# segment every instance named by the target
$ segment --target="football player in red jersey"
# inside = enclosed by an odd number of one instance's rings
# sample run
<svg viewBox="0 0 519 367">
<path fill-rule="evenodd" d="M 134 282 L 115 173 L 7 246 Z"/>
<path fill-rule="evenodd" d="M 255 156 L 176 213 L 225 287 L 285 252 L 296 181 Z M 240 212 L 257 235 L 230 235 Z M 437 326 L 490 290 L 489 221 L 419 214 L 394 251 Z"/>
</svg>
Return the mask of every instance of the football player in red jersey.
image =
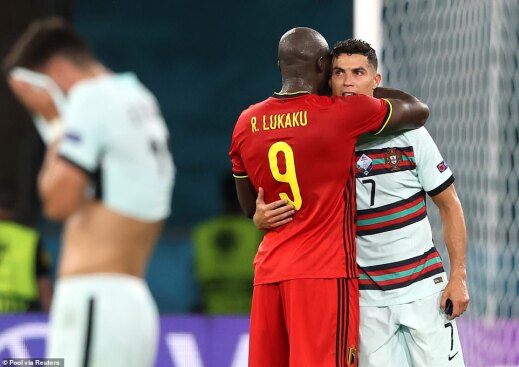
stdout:
<svg viewBox="0 0 519 367">
<path fill-rule="evenodd" d="M 264 188 L 266 202 L 284 199 L 294 207 L 295 213 L 290 225 L 275 228 L 267 232 L 254 261 L 255 277 L 251 317 L 249 367 L 357 366 L 359 302 L 355 246 L 355 227 L 354 150 L 358 137 L 364 133 L 418 128 L 424 124 L 428 116 L 428 108 L 417 99 L 399 91 L 387 91 L 387 98 L 395 94 L 398 98 L 378 99 L 362 95 L 331 97 L 317 95 L 325 90 L 330 72 L 330 55 L 327 42 L 317 31 L 307 28 L 295 28 L 283 35 L 279 44 L 279 65 L 282 77 L 281 91 L 242 112 L 234 129 L 230 153 L 240 203 L 248 216 L 254 216 L 258 187 Z"/>
<path fill-rule="evenodd" d="M 360 326 L 359 363 L 364 367 L 397 366 L 465 366 L 455 319 L 468 307 L 469 297 L 466 282 L 466 232 L 462 207 L 454 187 L 454 176 L 425 127 L 400 134 L 394 134 L 380 139 L 362 138 L 356 146 L 357 239 L 357 262 L 359 266 L 360 314 Z M 380 75 L 377 71 L 377 57 L 374 49 L 363 40 L 349 39 L 337 43 L 333 50 L 332 75 L 330 81 L 333 95 L 348 95 L 363 94 L 371 96 L 379 91 Z M 281 200 L 265 205 L 260 187 L 254 220 L 260 229 L 269 229 L 290 221 L 293 210 L 291 205 L 280 206 Z M 426 192 L 438 208 L 443 226 L 443 234 L 451 266 L 449 280 L 434 244 L 425 206 Z"/>
</svg>

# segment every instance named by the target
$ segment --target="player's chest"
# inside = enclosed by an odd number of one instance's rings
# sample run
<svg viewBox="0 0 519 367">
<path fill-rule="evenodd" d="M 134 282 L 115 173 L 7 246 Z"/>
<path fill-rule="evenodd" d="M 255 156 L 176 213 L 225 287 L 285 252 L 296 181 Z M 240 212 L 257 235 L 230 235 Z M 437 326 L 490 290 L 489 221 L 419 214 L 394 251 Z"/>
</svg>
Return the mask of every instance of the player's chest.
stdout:
<svg viewBox="0 0 519 367">
<path fill-rule="evenodd" d="M 417 192 L 421 187 L 417 176 L 414 150 L 412 146 L 390 146 L 382 148 L 366 149 L 357 151 L 355 158 L 355 168 L 357 200 L 358 208 L 361 209 L 377 207 L 393 203 L 407 198 Z"/>
</svg>

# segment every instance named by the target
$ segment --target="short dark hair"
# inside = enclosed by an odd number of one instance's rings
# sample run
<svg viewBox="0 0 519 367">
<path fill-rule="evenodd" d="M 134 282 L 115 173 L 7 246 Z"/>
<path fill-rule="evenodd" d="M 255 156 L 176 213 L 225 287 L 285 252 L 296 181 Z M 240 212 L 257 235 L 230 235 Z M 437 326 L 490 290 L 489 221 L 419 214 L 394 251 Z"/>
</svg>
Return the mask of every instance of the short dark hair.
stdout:
<svg viewBox="0 0 519 367">
<path fill-rule="evenodd" d="M 55 17 L 45 19 L 32 22 L 23 34 L 17 40 L 5 58 L 3 65 L 3 71 L 7 73 L 14 67 L 24 67 L 30 69 L 34 69 L 43 66 L 52 56 L 59 55 L 66 57 L 77 64 L 82 65 L 92 60 L 93 55 L 85 41 L 75 30 L 72 25 L 63 19 Z"/>
<path fill-rule="evenodd" d="M 332 51 L 332 56 L 337 57 L 342 54 L 360 54 L 366 56 L 369 64 L 373 66 L 376 71 L 378 67 L 378 61 L 376 51 L 372 48 L 370 44 L 362 40 L 358 39 L 348 39 L 346 40 L 337 42 L 335 46 Z"/>
</svg>

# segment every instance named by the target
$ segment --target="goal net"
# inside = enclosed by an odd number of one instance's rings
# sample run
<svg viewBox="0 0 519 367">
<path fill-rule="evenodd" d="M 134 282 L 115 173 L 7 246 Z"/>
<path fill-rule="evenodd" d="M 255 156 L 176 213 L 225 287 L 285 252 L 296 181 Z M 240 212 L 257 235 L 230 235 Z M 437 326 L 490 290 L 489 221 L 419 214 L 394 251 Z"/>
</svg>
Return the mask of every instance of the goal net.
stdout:
<svg viewBox="0 0 519 367">
<path fill-rule="evenodd" d="M 467 313 L 458 321 L 467 366 L 519 366 L 519 211 L 519 105 L 519 0 L 384 0 L 381 4 L 381 49 L 378 56 L 382 65 L 384 85 L 405 90 L 417 96 L 429 105 L 431 113 L 427 127 L 455 175 L 457 191 L 463 205 L 467 227 L 468 245 L 467 263 L 469 288 L 471 300 Z M 428 206 L 435 242 L 448 266 L 448 256 L 444 245 L 440 220 L 434 204 L 430 201 Z M 364 21 L 370 18 L 364 13 Z"/>
</svg>

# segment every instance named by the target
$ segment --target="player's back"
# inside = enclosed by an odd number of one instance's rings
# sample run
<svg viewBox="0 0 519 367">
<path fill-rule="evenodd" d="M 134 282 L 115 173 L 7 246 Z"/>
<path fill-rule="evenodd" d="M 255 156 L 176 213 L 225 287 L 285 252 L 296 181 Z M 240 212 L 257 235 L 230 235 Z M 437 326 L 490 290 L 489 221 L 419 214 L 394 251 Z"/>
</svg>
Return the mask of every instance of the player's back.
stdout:
<svg viewBox="0 0 519 367">
<path fill-rule="evenodd" d="M 155 98 L 141 85 L 133 74 L 108 75 L 82 83 L 73 89 L 70 98 L 70 104 L 66 118 L 67 130 L 64 145 L 60 147 L 60 153 L 80 164 L 91 174 L 99 176 L 101 193 L 97 192 L 98 196 L 106 206 L 134 218 L 149 221 L 164 219 L 170 213 L 170 200 L 173 182 L 174 169 L 171 156 L 168 149 L 169 134 Z M 91 147 L 81 147 L 89 143 Z M 76 143 L 74 139 L 83 140 Z"/>
<path fill-rule="evenodd" d="M 60 147 L 60 155 L 88 173 L 97 183 L 94 189 L 95 200 L 89 200 L 67 220 L 64 236 L 64 247 L 60 269 L 60 275 L 97 272 L 119 272 L 140 276 L 162 226 L 163 220 L 169 215 L 174 173 L 174 167 L 168 148 L 168 132 L 154 97 L 130 74 L 106 76 L 83 82 L 72 90 L 66 117 L 66 136 Z"/>
<path fill-rule="evenodd" d="M 326 97 L 305 94 L 293 96 L 277 95 L 249 108 L 242 113 L 234 130 L 232 152 L 235 175 L 247 174 L 255 188 L 264 187 L 267 203 L 283 198 L 290 200 L 297 210 L 293 222 L 267 233 L 255 259 L 255 284 L 298 278 L 332 278 L 356 276 L 354 230 L 353 218 L 355 201 L 354 192 L 353 162 L 354 148 L 357 138 L 362 132 L 375 131 L 381 126 L 387 111 L 385 102 L 364 96 L 347 97 Z"/>
</svg>

